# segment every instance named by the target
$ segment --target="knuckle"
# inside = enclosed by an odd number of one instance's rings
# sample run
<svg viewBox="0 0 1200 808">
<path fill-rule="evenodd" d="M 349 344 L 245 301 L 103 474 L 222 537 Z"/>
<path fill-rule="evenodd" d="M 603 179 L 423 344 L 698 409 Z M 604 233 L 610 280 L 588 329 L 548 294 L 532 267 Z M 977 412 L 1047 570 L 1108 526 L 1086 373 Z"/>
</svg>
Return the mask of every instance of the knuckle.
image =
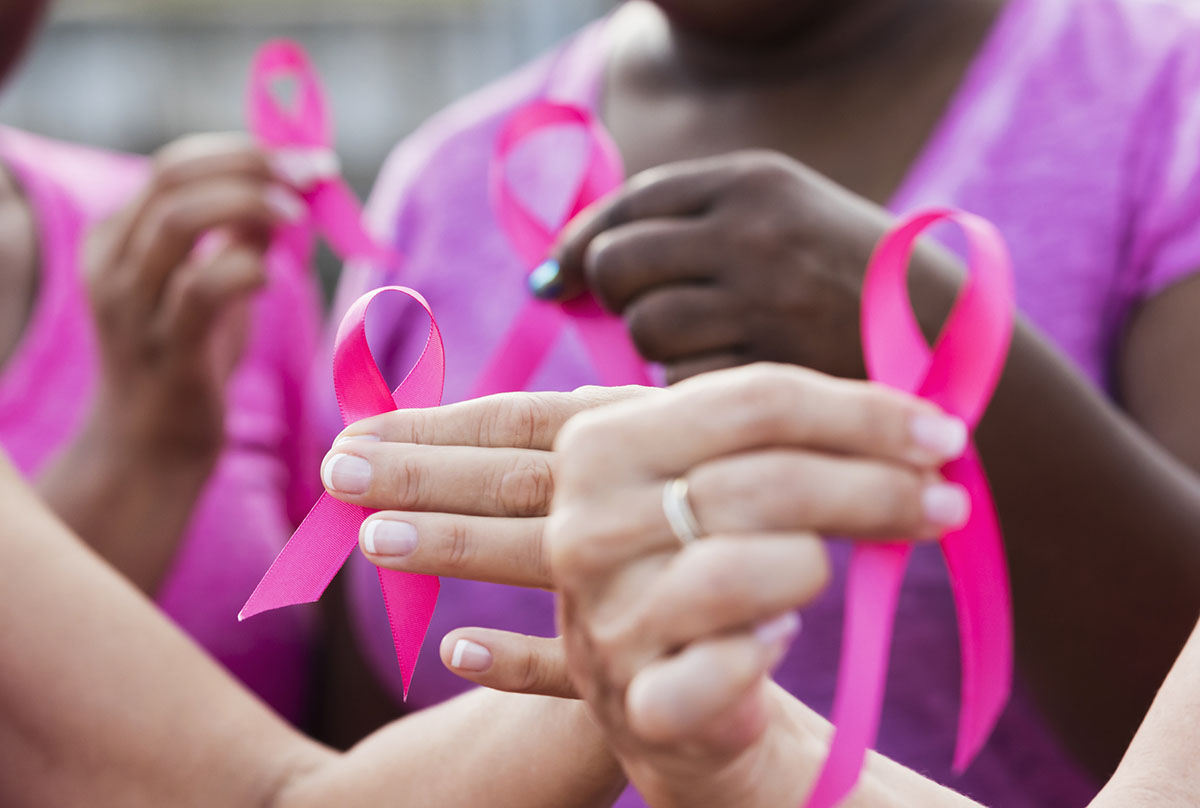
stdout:
<svg viewBox="0 0 1200 808">
<path fill-rule="evenodd" d="M 517 459 L 510 468 L 503 473 L 498 484 L 498 498 L 505 515 L 512 517 L 531 516 L 541 515 L 548 512 L 553 493 L 553 476 L 549 465 L 543 458 L 523 456 Z"/>
<path fill-rule="evenodd" d="M 596 522 L 578 507 L 564 507 L 555 509 L 546 520 L 544 538 L 550 568 L 554 571 L 556 584 L 562 589 L 569 589 L 574 583 L 584 580 L 603 567 L 603 560 L 606 554 L 602 552 L 602 543 L 594 526 Z"/>
<path fill-rule="evenodd" d="M 742 585 L 742 576 L 736 563 L 732 563 L 728 553 L 725 548 L 714 543 L 706 545 L 698 545 L 690 564 L 686 565 L 686 579 L 688 588 L 700 594 L 699 607 L 714 615 L 727 614 L 731 608 L 736 606 L 739 599 L 737 595 Z"/>
<path fill-rule="evenodd" d="M 737 422 L 735 427 L 737 436 L 746 443 L 759 444 L 775 439 L 789 431 L 798 413 L 805 412 L 804 389 L 788 383 L 778 367 L 773 365 L 757 364 L 743 370 L 738 384 L 730 386 L 726 394 L 730 399 L 728 405 Z"/>
<path fill-rule="evenodd" d="M 461 572 L 470 568 L 474 557 L 474 548 L 469 531 L 461 521 L 451 520 L 448 529 L 445 562 L 447 569 L 453 572 Z"/>
<path fill-rule="evenodd" d="M 427 475 L 425 466 L 415 453 L 406 452 L 399 459 L 384 485 L 385 490 L 379 492 L 382 496 L 394 501 L 392 506 L 397 510 L 420 510 L 425 498 L 426 480 Z"/>
<path fill-rule="evenodd" d="M 545 661 L 537 650 L 529 649 L 522 656 L 517 675 L 517 689 L 522 692 L 540 692 L 548 682 L 548 678 Z"/>
</svg>

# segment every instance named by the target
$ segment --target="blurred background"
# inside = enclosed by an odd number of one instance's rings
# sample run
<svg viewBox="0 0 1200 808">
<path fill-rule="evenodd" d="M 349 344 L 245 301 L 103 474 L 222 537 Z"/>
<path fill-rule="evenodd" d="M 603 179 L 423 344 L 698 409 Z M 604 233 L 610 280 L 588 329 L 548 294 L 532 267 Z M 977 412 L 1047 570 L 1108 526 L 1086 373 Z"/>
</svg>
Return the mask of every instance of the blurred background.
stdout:
<svg viewBox="0 0 1200 808">
<path fill-rule="evenodd" d="M 615 0 L 58 0 L 55 12 L 19 73 L 0 95 L 0 123 L 58 138 L 144 154 L 180 135 L 195 131 L 243 129 L 243 92 L 249 63 L 257 44 L 279 35 L 298 39 L 310 50 L 332 99 L 341 154 L 349 180 L 364 194 L 391 146 L 445 104 L 515 67 L 615 5 Z M 327 277 L 332 268 L 327 259 L 322 262 Z"/>
</svg>

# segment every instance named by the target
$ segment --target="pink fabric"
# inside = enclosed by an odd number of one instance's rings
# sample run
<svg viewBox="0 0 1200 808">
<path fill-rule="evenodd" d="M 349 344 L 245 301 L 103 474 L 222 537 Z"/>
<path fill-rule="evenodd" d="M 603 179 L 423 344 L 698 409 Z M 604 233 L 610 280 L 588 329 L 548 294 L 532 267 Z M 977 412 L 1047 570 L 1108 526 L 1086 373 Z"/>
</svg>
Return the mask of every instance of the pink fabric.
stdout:
<svg viewBox="0 0 1200 808">
<path fill-rule="evenodd" d="M 925 397 L 974 428 L 986 410 L 1007 358 L 1013 327 L 1012 269 L 1002 237 L 988 221 L 954 210 L 933 210 L 904 218 L 882 239 L 869 264 L 864 281 L 861 318 L 865 361 L 870 379 Z M 1010 695 L 1013 666 L 1013 637 L 1010 588 L 1003 544 L 992 498 L 979 458 L 973 448 L 942 470 L 947 480 L 962 485 L 971 495 L 971 513 L 966 525 L 942 536 L 941 543 L 950 573 L 958 619 L 962 662 L 962 701 L 954 762 L 955 772 L 962 772 L 983 746 Z M 833 808 L 852 791 L 877 732 L 899 589 L 913 546 L 902 541 L 887 544 L 859 543 L 851 559 L 846 592 L 846 627 L 833 714 L 835 733 L 829 756 L 807 803 L 807 808 Z M 970 275 L 931 351 L 911 308 L 907 279 L 909 259 L 917 238 L 929 227 L 943 221 L 956 221 L 968 237 Z"/>
<path fill-rule="evenodd" d="M 432 311 L 418 293 L 402 287 L 383 287 L 361 297 L 346 314 L 339 329 L 334 352 L 333 379 L 344 421 L 347 425 L 394 409 L 438 406 L 441 399 L 445 365 L 442 342 Z M 239 621 L 273 609 L 317 601 L 357 545 L 360 526 L 370 510 L 340 501 L 323 492 L 314 507 L 272 564 L 238 615 Z M 370 303 L 384 293 L 404 294 L 419 303 L 429 317 L 430 325 L 426 346 L 413 369 L 395 390 L 391 392 L 371 353 L 365 324 Z M 379 568 L 378 575 L 406 695 L 437 599 L 439 578 Z"/>
<path fill-rule="evenodd" d="M 304 386 L 315 345 L 320 299 L 307 267 L 307 246 L 290 240 L 271 253 L 268 286 L 255 301 L 253 326 L 243 358 L 230 383 L 226 428 L 228 444 L 202 494 L 157 600 L 165 612 L 227 668 L 290 720 L 300 720 L 306 703 L 315 615 L 307 610 L 274 615 L 254 624 L 239 626 L 235 617 L 238 606 L 312 500 L 317 470 L 310 465 L 313 451 L 303 420 Z M 32 477 L 72 438 L 84 418 L 97 378 L 97 348 L 78 258 L 85 229 L 127 203 L 149 177 L 146 160 L 54 142 L 0 127 L 0 161 L 11 170 L 32 204 L 38 224 L 41 265 L 37 302 L 17 352 L 0 371 L 0 441 L 24 474 Z"/>
<path fill-rule="evenodd" d="M 1011 249 L 1018 309 L 1095 384 L 1109 390 L 1115 338 L 1133 306 L 1200 268 L 1200 22 L 1195 4 L 1165 0 L 1011 0 L 890 207 L 898 213 L 922 207 L 951 206 L 974 211 L 997 225 Z M 367 210 L 375 231 L 407 256 L 402 275 L 351 264 L 339 291 L 338 314 L 365 290 L 396 281 L 419 289 L 437 312 L 449 358 L 446 401 L 469 397 L 486 361 L 525 303 L 527 264 L 514 254 L 491 210 L 487 183 L 491 144 L 512 112 L 537 97 L 582 105 L 594 111 L 608 59 L 604 25 L 591 26 L 558 50 L 448 108 L 397 147 L 384 169 Z M 879 750 L 988 804 L 1010 808 L 1060 808 L 1085 804 L 1096 787 L 1060 748 L 1020 681 L 986 748 L 962 777 L 951 772 L 959 674 L 952 593 L 938 548 L 917 547 L 900 593 L 886 708 L 877 739 Z M 851 549 L 834 543 L 835 578 L 829 594 L 805 611 L 805 629 L 777 674 L 778 681 L 824 715 L 831 711 L 844 616 L 842 589 Z M 488 625 L 549 635 L 553 633 L 552 598 L 540 593 L 446 579 L 430 634 L 435 637 L 459 625 Z M 536 201 L 548 219 L 565 211 L 585 147 L 579 136 L 545 135 L 511 160 L 510 177 L 523 199 Z M 401 690 L 372 567 L 352 557 L 352 603 L 364 650 L 398 698 Z M 570 336 L 553 347 L 529 389 L 570 389 L 599 381 L 582 346 Z M 425 336 L 423 324 L 400 321 L 375 342 L 381 365 L 402 370 L 419 352 Z M 429 705 L 469 687 L 448 673 L 431 670 L 411 696 L 409 706 Z M 327 438 L 341 427 L 336 405 L 326 379 L 319 391 Z M 962 239 L 952 231 L 945 242 L 960 251 Z"/>
<path fill-rule="evenodd" d="M 386 287 L 367 293 L 352 305 L 340 324 L 334 345 L 333 382 L 343 420 L 347 424 L 399 408 L 438 406 L 441 400 L 445 367 L 442 341 L 432 312 L 420 294 L 402 287 Z M 249 127 L 262 146 L 269 148 L 333 150 L 333 127 L 316 71 L 300 44 L 277 39 L 261 46 L 252 65 L 247 96 Z M 241 620 L 269 610 L 318 600 L 355 546 L 367 509 L 336 500 L 324 492 L 266 573 L 237 617 Z M 431 323 L 424 349 L 404 381 L 391 393 L 373 357 L 367 334 L 367 310 L 385 293 L 401 294 L 419 303 Z M 340 174 L 323 177 L 302 191 L 309 208 L 308 224 L 322 234 L 339 256 L 398 267 L 400 257 L 374 241 L 364 226 L 360 203 Z M 406 696 L 441 585 L 436 577 L 379 569 L 378 576 Z M 289 110 L 271 92 L 271 83 L 280 79 L 296 81 L 299 97 Z"/>
</svg>

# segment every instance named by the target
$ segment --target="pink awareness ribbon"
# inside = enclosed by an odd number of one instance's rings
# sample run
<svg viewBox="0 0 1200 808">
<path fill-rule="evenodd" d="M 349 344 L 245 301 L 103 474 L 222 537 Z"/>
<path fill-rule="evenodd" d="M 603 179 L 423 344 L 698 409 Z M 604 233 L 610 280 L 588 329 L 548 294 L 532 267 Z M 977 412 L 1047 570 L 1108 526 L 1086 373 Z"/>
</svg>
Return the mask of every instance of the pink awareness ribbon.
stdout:
<svg viewBox="0 0 1200 808">
<path fill-rule="evenodd" d="M 430 307 L 419 293 L 403 287 L 381 287 L 359 298 L 345 314 L 334 341 L 333 381 L 342 418 L 346 424 L 396 409 L 438 406 L 442 397 L 445 364 L 442 338 Z M 261 580 L 239 614 L 239 621 L 279 607 L 317 601 L 358 543 L 359 529 L 369 510 L 322 495 Z M 332 144 L 325 104 L 314 71 L 300 46 L 279 40 L 263 46 L 254 63 L 250 93 L 250 129 L 267 148 L 329 148 Z M 389 388 L 371 352 L 366 330 L 366 315 L 373 301 L 386 294 L 405 294 L 423 307 L 431 322 L 425 348 L 406 378 L 393 392 Z M 417 658 L 435 608 L 440 585 L 438 577 L 378 569 L 378 573 L 406 696 Z M 341 257 L 396 262 L 395 253 L 375 243 L 363 225 L 362 210 L 356 196 L 340 177 L 327 177 L 304 194 L 310 207 L 311 221 Z M 269 90 L 269 81 L 281 73 L 291 73 L 300 84 L 296 114 L 289 115 L 276 104 Z"/>
<path fill-rule="evenodd" d="M 606 312 L 589 293 L 564 303 L 542 301 L 529 296 L 516 318 L 515 323 L 487 361 L 471 397 L 525 389 L 555 343 L 569 327 L 573 329 L 582 342 L 602 383 L 609 386 L 632 384 L 653 386 L 645 364 L 631 343 L 622 320 Z M 517 197 L 507 177 L 508 159 L 523 141 L 538 133 L 555 127 L 574 126 L 582 128 L 587 140 L 587 159 L 570 201 L 564 223 L 619 186 L 623 180 L 623 165 L 614 141 L 589 111 L 574 105 L 539 99 L 517 110 L 503 125 L 497 138 L 489 176 L 490 198 L 501 229 L 506 233 L 516 253 L 531 270 L 548 258 L 559 228 L 550 228 Z"/>
<path fill-rule="evenodd" d="M 996 387 L 1007 356 L 1013 328 L 1014 293 L 1010 260 L 1001 234 L 987 220 L 958 210 L 936 209 L 906 217 L 877 246 L 864 280 L 861 320 L 866 366 L 871 379 L 926 398 L 975 429 Z M 966 487 L 972 508 L 966 525 L 941 537 L 941 546 L 951 579 L 959 628 L 962 669 L 962 691 L 954 769 L 961 772 L 981 749 L 1006 703 L 1011 689 L 1013 658 L 1011 595 L 1002 539 L 988 483 L 974 446 L 941 470 L 946 479 Z M 835 732 L 829 756 L 807 803 L 807 808 L 833 808 L 853 790 L 878 728 L 899 591 L 912 545 L 899 539 L 893 543 L 858 543 L 852 553 L 846 591 L 846 623 L 833 717 Z M 955 221 L 968 237 L 970 273 L 933 348 L 929 348 L 912 311 L 907 285 L 908 263 L 917 238 L 928 228 L 942 221 Z"/>
<path fill-rule="evenodd" d="M 247 114 L 250 130 L 261 145 L 269 150 L 306 150 L 332 155 L 334 140 L 327 102 L 316 72 L 303 48 L 296 42 L 288 40 L 272 40 L 260 47 L 253 62 L 247 96 Z M 353 191 L 338 172 L 320 179 L 307 189 L 298 189 L 309 207 L 313 224 L 339 257 L 391 265 L 397 262 L 398 256 L 391 250 L 378 244 L 363 227 L 361 206 Z M 274 82 L 295 81 L 295 101 L 286 108 L 272 92 Z"/>
</svg>

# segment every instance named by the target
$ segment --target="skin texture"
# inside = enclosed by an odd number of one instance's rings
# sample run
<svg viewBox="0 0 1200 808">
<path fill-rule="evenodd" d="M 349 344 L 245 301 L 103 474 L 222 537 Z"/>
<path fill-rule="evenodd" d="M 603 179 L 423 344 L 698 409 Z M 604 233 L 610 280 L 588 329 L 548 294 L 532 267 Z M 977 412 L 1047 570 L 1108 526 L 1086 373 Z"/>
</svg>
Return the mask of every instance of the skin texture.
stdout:
<svg viewBox="0 0 1200 808">
<path fill-rule="evenodd" d="M 350 426 L 329 457 L 349 453 L 369 461 L 374 472 L 365 494 L 335 496 L 374 507 L 427 509 L 381 512 L 367 520 L 403 520 L 417 528 L 418 548 L 406 557 L 367 554 L 373 562 L 396 569 L 457 575 L 526 586 L 562 586 L 567 642 L 476 628 L 454 630 L 441 644 L 443 663 L 477 684 L 513 691 L 588 697 L 630 776 L 656 807 L 799 804 L 811 786 L 832 736 L 830 724 L 766 679 L 788 638 L 778 625 L 765 642 L 749 631 L 775 612 L 802 606 L 822 585 L 823 555 L 811 529 L 872 532 L 920 531 L 912 488 L 900 487 L 892 498 L 864 487 L 866 480 L 898 482 L 902 477 L 845 476 L 851 467 L 840 465 L 795 488 L 814 488 L 818 494 L 804 501 L 761 480 L 741 489 L 735 479 L 754 479 L 749 468 L 734 476 L 721 469 L 731 451 L 779 478 L 775 454 L 870 447 L 876 468 L 935 467 L 941 454 L 911 443 L 909 416 L 921 405 L 888 391 L 830 380 L 796 369 L 757 367 L 713 374 L 671 390 L 584 388 L 574 393 L 507 394 L 434 409 L 393 412 Z M 1200 795 L 1194 764 L 1200 641 L 1199 630 L 1161 692 L 1117 774 L 1093 804 L 1094 808 L 1193 805 Z M 879 755 L 870 754 L 850 806 L 968 806 L 976 804 Z M 689 500 L 702 523 L 720 534 L 683 548 L 669 535 L 656 499 L 664 476 L 684 471 L 691 481 Z M 456 646 L 464 639 L 487 651 L 489 666 L 469 671 L 454 666 Z M 681 446 L 695 453 L 725 451 L 718 460 L 698 460 L 690 471 L 670 463 Z M 689 441 L 671 440 L 671 429 L 687 430 Z M 807 562 L 779 557 L 792 552 L 808 556 Z M 742 439 L 759 448 L 735 453 Z M 824 484 L 840 490 L 836 495 L 819 494 Z M 829 429 L 844 417 L 852 428 Z M 557 503 L 545 530 L 551 495 Z M 806 406 L 794 406 L 800 389 Z"/>
<path fill-rule="evenodd" d="M 996 3 L 962 1 L 942 3 L 941 39 L 914 15 L 902 18 L 887 48 L 866 48 L 866 39 L 844 40 L 840 61 L 826 61 L 827 70 L 782 71 L 789 51 L 803 66 L 806 43 L 753 50 L 681 27 L 654 7 L 635 4 L 617 20 L 618 43 L 606 96 L 605 116 L 633 172 L 642 169 L 619 194 L 576 219 L 558 248 L 566 297 L 586 285 L 625 319 L 642 354 L 665 363 L 673 381 L 707 370 L 762 360 L 793 363 L 848 377 L 862 375 L 857 323 L 862 269 L 888 218 L 878 204 L 890 197 L 996 12 Z M 977 439 L 999 508 L 1013 574 L 1019 666 L 1049 719 L 1084 763 L 1099 775 L 1110 775 L 1200 612 L 1200 435 L 1193 426 L 1200 395 L 1200 372 L 1190 360 L 1200 342 L 1200 280 L 1178 282 L 1132 312 L 1115 348 L 1116 403 L 1092 387 L 1030 326 L 1020 319 L 1004 376 Z M 926 250 L 914 260 L 911 289 L 920 320 L 931 338 L 951 304 L 962 268 L 941 252 Z M 764 62 L 775 68 L 774 79 L 764 79 Z M 854 81 L 869 69 L 872 82 Z"/>
<path fill-rule="evenodd" d="M 922 533 L 921 488 L 943 459 L 916 442 L 912 426 L 920 405 L 907 397 L 873 386 L 843 382 L 796 368 L 758 366 L 712 374 L 679 385 L 663 396 L 590 411 L 569 421 L 557 438 L 558 482 L 546 538 L 561 593 L 559 612 L 571 680 L 588 701 L 635 785 L 652 806 L 771 806 L 800 804 L 813 783 L 825 744 L 825 727 L 768 679 L 771 667 L 783 656 L 798 624 L 777 616 L 812 600 L 827 584 L 828 564 L 819 531 L 859 536 Z M 724 496 L 719 488 L 688 493 L 705 530 L 703 539 L 684 545 L 671 533 L 658 502 L 663 485 L 676 475 L 699 482 L 711 473 L 731 488 L 754 476 L 755 466 L 764 472 L 756 487 L 775 494 Z M 869 774 L 852 804 L 879 806 L 905 804 Z M 942 793 L 932 804 L 961 804 L 957 797 Z"/>
<path fill-rule="evenodd" d="M 323 805 L 374 806 L 391 804 L 593 806 L 608 805 L 623 784 L 619 772 L 579 704 L 479 691 L 382 730 L 343 756 L 298 735 L 232 680 L 163 618 L 137 591 L 85 547 L 39 502 L 5 460 L 0 458 L 0 581 L 6 613 L 23 617 L 6 621 L 0 645 L 0 803 L 18 808 L 48 806 L 230 806 L 234 808 L 304 808 Z"/>
<path fill-rule="evenodd" d="M 195 502 L 224 444 L 225 384 L 237 364 L 248 326 L 249 299 L 265 281 L 265 255 L 273 229 L 304 209 L 300 198 L 287 188 L 248 138 L 238 135 L 197 135 L 173 143 L 156 155 L 153 176 L 140 196 L 89 235 L 84 261 L 100 349 L 101 374 L 91 411 L 79 435 L 50 462 L 37 484 L 44 499 L 71 527 L 144 592 L 155 592 L 173 557 Z"/>
</svg>

